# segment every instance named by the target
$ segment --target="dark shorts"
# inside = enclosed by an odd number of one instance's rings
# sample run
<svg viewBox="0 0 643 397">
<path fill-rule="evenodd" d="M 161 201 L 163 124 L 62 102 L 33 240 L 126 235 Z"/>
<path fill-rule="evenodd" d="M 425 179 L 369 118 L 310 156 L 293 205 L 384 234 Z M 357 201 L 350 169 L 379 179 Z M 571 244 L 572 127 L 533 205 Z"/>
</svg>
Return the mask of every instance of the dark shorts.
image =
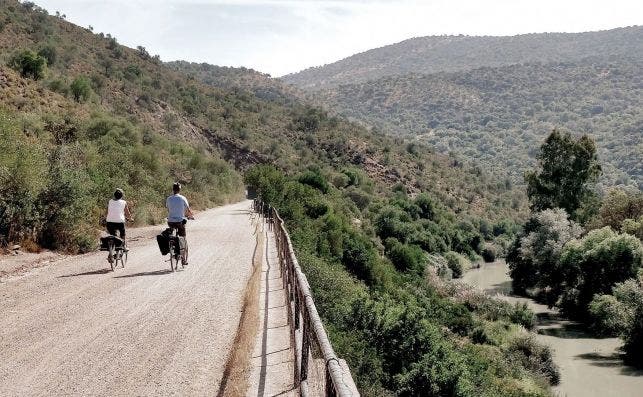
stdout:
<svg viewBox="0 0 643 397">
<path fill-rule="evenodd" d="M 125 238 L 125 223 L 107 222 L 106 227 L 108 234 L 116 236 L 116 233 L 118 230 L 119 234 L 118 238 L 119 237 L 123 239 Z"/>
<path fill-rule="evenodd" d="M 176 228 L 178 236 L 185 237 L 186 235 L 185 223 L 183 222 L 168 222 L 168 226 L 171 228 Z"/>
</svg>

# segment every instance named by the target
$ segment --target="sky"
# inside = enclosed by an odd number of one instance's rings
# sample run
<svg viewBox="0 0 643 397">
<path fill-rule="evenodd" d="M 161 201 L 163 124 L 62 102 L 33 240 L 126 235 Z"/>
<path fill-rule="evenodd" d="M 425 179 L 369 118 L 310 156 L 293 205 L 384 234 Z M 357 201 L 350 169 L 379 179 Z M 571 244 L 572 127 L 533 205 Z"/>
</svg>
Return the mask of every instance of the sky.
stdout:
<svg viewBox="0 0 643 397">
<path fill-rule="evenodd" d="M 122 44 L 132 47 L 142 45 L 152 54 L 158 54 L 163 61 L 184 60 L 226 66 L 245 66 L 276 77 L 336 61 L 354 54 L 414 37 L 449 34 L 484 35 L 510 35 L 539 32 L 582 32 L 643 24 L 643 0 L 448 0 L 154 0 L 35 0 L 37 4 L 53 13 L 60 11 L 70 21 L 84 27 L 93 26 L 95 32 L 111 33 Z"/>
</svg>

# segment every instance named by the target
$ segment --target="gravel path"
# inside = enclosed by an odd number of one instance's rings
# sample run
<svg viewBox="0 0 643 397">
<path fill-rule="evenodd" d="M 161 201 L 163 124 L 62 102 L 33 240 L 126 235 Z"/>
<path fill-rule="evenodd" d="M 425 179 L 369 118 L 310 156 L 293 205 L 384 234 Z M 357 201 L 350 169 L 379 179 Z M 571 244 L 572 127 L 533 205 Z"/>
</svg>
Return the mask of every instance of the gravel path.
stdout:
<svg viewBox="0 0 643 397">
<path fill-rule="evenodd" d="M 250 201 L 246 201 L 197 214 L 197 220 L 189 223 L 187 229 L 190 252 L 190 266 L 173 274 L 151 238 L 162 226 L 132 231 L 142 237 L 130 244 L 131 252 L 126 268 L 111 273 L 103 252 L 71 257 L 21 276 L 5 280 L 0 286 L 0 396 L 81 395 L 137 396 L 146 395 L 214 395 L 218 389 L 226 360 L 239 322 L 242 294 L 250 273 L 255 240 L 249 217 Z"/>
</svg>

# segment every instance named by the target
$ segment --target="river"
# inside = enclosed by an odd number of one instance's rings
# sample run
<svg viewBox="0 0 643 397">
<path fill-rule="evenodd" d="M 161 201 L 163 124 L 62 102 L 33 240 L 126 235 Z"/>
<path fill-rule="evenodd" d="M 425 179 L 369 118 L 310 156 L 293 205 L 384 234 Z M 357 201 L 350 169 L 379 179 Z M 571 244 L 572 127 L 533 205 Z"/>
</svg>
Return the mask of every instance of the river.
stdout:
<svg viewBox="0 0 643 397">
<path fill-rule="evenodd" d="M 560 317 L 557 312 L 526 298 L 511 295 L 511 281 L 509 277 L 507 264 L 502 260 L 466 272 L 463 277 L 463 281 L 493 295 L 499 294 L 501 298 L 511 302 L 526 302 L 537 315 L 537 339 L 542 343 L 551 347 L 555 360 L 561 371 L 561 383 L 553 389 L 556 395 L 570 397 L 643 397 L 643 370 L 638 370 L 624 365 L 619 351 L 622 342 L 617 338 L 596 338 L 587 333 L 582 325 Z"/>
</svg>

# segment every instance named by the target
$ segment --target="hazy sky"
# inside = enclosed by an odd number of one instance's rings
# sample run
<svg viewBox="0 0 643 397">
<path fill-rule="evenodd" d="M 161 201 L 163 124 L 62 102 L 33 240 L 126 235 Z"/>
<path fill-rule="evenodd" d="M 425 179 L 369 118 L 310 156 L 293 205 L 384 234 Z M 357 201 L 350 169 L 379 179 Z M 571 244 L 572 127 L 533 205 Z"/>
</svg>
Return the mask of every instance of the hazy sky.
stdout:
<svg viewBox="0 0 643 397">
<path fill-rule="evenodd" d="M 492 35 L 507 35 L 536 32 L 577 32 L 643 24 L 643 0 L 401 0 L 395 1 L 373 0 L 107 0 L 100 1 L 80 0 L 35 0 L 38 4 L 52 13 L 56 11 L 66 14 L 68 20 L 85 27 L 92 24 L 95 32 L 111 33 L 123 44 L 133 47 L 144 45 L 151 54 L 159 54 L 164 61 L 180 59 L 230 66 L 245 66 L 277 76 L 332 62 L 359 52 L 419 36 L 447 34 Z"/>
</svg>

